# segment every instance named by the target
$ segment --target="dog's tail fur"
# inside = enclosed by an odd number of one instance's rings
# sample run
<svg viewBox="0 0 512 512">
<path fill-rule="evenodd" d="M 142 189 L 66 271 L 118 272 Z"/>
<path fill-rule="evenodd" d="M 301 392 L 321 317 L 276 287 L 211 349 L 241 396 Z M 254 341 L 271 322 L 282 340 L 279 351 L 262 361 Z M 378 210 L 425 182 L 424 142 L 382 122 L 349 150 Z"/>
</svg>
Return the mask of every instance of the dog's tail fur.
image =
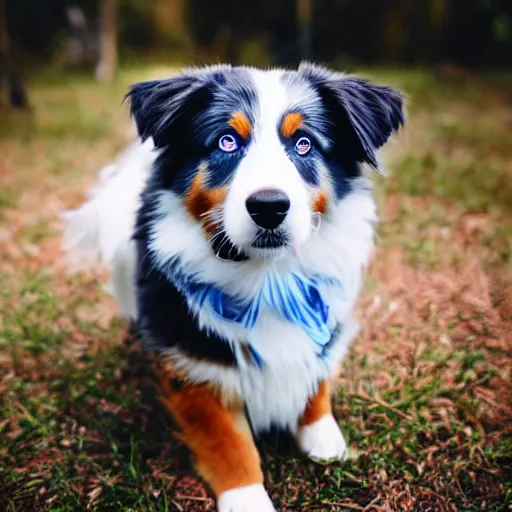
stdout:
<svg viewBox="0 0 512 512">
<path fill-rule="evenodd" d="M 113 163 L 109 164 L 100 171 L 99 181 L 90 192 L 85 203 L 76 210 L 64 212 L 62 216 L 64 226 L 62 246 L 67 255 L 68 263 L 71 269 L 75 271 L 91 267 L 100 261 L 110 272 L 112 292 L 118 304 L 121 314 L 129 318 L 136 318 L 136 309 L 134 287 L 135 259 L 135 247 L 132 236 L 141 193 L 156 155 L 153 150 L 152 142 L 149 140 L 142 144 L 138 140 L 124 150 Z"/>
</svg>

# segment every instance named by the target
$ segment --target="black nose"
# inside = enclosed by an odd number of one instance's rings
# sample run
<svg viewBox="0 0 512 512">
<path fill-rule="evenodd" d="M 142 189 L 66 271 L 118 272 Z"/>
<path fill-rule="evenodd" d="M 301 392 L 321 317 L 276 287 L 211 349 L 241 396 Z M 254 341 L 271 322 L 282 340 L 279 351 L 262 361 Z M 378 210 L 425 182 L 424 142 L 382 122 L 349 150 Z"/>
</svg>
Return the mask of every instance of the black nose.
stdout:
<svg viewBox="0 0 512 512">
<path fill-rule="evenodd" d="M 277 189 L 263 189 L 251 195 L 246 201 L 246 207 L 253 221 L 259 226 L 266 229 L 274 229 L 280 225 L 284 220 L 290 207 L 290 201 L 285 193 Z"/>
</svg>

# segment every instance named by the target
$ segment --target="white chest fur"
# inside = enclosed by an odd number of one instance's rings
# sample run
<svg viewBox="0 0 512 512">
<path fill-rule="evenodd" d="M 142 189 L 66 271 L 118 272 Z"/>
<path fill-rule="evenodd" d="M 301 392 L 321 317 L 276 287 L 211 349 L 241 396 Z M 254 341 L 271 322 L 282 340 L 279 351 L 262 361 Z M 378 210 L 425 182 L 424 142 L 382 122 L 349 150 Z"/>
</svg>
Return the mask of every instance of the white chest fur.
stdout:
<svg viewBox="0 0 512 512">
<path fill-rule="evenodd" d="M 357 326 L 352 318 L 352 310 L 360 287 L 362 272 L 368 261 L 373 244 L 373 226 L 376 219 L 374 203 L 369 189 L 362 182 L 361 187 L 354 190 L 336 206 L 330 217 L 302 248 L 292 265 L 298 266 L 309 276 L 320 274 L 338 280 L 342 286 L 342 293 L 334 292 L 326 285 L 321 287 L 321 292 L 334 318 L 341 326 L 337 340 L 331 345 L 327 359 L 319 356 L 318 347 L 301 327 L 290 322 L 268 309 L 261 311 L 256 323 L 249 330 L 244 325 L 226 321 L 206 308 L 195 311 L 201 328 L 215 331 L 230 343 L 238 363 L 238 368 L 228 368 L 207 362 L 200 362 L 170 351 L 174 364 L 194 382 L 212 382 L 228 395 L 234 393 L 244 399 L 253 428 L 257 431 L 264 431 L 273 424 L 293 431 L 309 397 L 314 393 L 319 381 L 330 378 L 337 368 L 357 330 Z M 200 281 L 214 283 L 226 292 L 239 297 L 252 297 L 259 286 L 266 271 L 264 267 L 247 265 L 234 267 L 229 263 L 214 258 L 198 227 L 189 221 L 172 197 L 162 196 L 160 206 L 164 213 L 154 225 L 151 246 L 152 254 L 163 264 L 178 255 L 187 272 Z M 242 346 L 247 342 L 260 354 L 263 364 L 259 367 L 248 362 Z"/>
<path fill-rule="evenodd" d="M 198 382 L 213 382 L 228 396 L 235 394 L 244 399 L 252 427 L 256 432 L 268 430 L 272 424 L 295 432 L 299 416 L 303 411 L 308 398 L 314 393 L 320 380 L 331 378 L 357 330 L 357 325 L 347 318 L 326 359 L 318 356 L 318 348 L 300 327 L 289 323 L 272 315 L 263 315 L 246 340 L 257 349 L 264 363 L 261 368 L 248 361 L 239 344 L 233 345 L 238 364 L 237 368 L 224 367 L 208 362 L 201 362 L 171 351 L 170 355 L 177 370 L 186 374 L 190 380 Z"/>
</svg>

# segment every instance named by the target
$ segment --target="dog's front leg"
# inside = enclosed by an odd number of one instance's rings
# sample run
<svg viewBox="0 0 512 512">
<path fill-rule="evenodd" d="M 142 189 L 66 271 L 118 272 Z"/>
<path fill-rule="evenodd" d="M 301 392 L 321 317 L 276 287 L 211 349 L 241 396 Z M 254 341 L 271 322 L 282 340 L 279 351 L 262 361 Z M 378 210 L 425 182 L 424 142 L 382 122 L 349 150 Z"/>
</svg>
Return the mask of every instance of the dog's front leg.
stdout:
<svg viewBox="0 0 512 512">
<path fill-rule="evenodd" d="M 327 381 L 322 381 L 320 384 L 316 394 L 310 398 L 300 420 L 297 435 L 297 441 L 301 450 L 313 459 L 321 461 L 327 461 L 344 458 L 347 453 L 347 448 L 346 443 L 337 423 L 332 413 L 331 398 L 331 384 Z"/>
<path fill-rule="evenodd" d="M 263 476 L 260 466 L 260 460 L 245 413 L 241 400 L 236 397 L 223 397 L 218 390 L 205 384 L 193 384 L 178 378 L 168 369 L 158 370 L 163 402 L 170 411 L 181 429 L 181 438 L 194 454 L 196 468 L 209 484 L 218 498 L 218 512 L 271 512 L 276 511 L 263 486 Z"/>
</svg>

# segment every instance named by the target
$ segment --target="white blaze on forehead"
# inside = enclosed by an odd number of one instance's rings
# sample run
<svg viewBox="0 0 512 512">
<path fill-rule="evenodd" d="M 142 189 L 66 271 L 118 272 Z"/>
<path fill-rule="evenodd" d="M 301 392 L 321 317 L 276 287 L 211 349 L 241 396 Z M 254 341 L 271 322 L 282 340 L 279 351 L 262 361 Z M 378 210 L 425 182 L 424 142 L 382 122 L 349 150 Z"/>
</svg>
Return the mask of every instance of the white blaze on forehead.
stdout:
<svg viewBox="0 0 512 512">
<path fill-rule="evenodd" d="M 283 72 L 279 70 L 262 71 L 258 70 L 250 70 L 257 99 L 257 104 L 255 108 L 255 125 L 253 131 L 253 139 L 246 154 L 239 167 L 237 174 L 243 175 L 244 187 L 247 192 L 253 192 L 260 188 L 270 187 L 283 188 L 284 193 L 287 184 L 289 185 L 296 180 L 302 181 L 294 165 L 287 155 L 279 134 L 279 127 L 285 113 L 289 111 L 291 100 L 288 89 L 282 80 Z"/>
<path fill-rule="evenodd" d="M 258 104 L 256 116 L 255 138 L 266 137 L 273 135 L 278 136 L 279 123 L 290 104 L 290 98 L 287 89 L 282 81 L 283 72 L 278 70 L 273 70 L 269 71 L 255 71 L 253 74 L 253 80 L 257 95 Z"/>
<path fill-rule="evenodd" d="M 310 231 L 311 207 L 311 191 L 288 155 L 280 136 L 279 129 L 283 116 L 296 101 L 290 97 L 290 90 L 283 79 L 283 71 L 266 71 L 251 70 L 252 84 L 255 90 L 257 101 L 254 112 L 255 122 L 252 137 L 247 150 L 236 171 L 228 193 L 224 208 L 224 223 L 227 234 L 233 243 L 240 248 L 246 249 L 251 246 L 257 233 L 257 228 L 246 210 L 245 202 L 249 196 L 263 189 L 279 189 L 287 195 L 290 201 L 290 208 L 283 224 L 292 246 L 297 247 L 305 241 Z"/>
<path fill-rule="evenodd" d="M 253 78 L 257 99 L 255 126 L 252 143 L 246 156 L 240 166 L 240 171 L 245 175 L 244 180 L 247 186 L 247 192 L 251 193 L 262 188 L 280 188 L 287 194 L 286 186 L 294 177 L 299 178 L 296 168 L 286 154 L 279 136 L 279 125 L 290 103 L 287 89 L 281 80 L 283 73 L 277 70 L 269 71 L 254 71 Z"/>
</svg>

